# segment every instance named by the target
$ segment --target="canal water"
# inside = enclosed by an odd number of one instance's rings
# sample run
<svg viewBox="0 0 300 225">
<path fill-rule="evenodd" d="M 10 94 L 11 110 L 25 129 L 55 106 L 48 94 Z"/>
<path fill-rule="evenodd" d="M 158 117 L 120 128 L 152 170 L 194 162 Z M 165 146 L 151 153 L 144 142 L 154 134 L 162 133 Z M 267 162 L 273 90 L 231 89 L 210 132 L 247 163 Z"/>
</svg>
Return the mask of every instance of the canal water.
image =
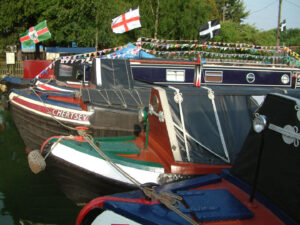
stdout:
<svg viewBox="0 0 300 225">
<path fill-rule="evenodd" d="M 14 124 L 9 111 L 4 111 L 0 104 L 0 225 L 70 225 L 74 225 L 77 216 L 81 208 L 65 197 L 45 171 L 36 175 L 32 173 L 28 166 L 26 153 L 24 144 Z M 1 124 L 1 120 L 4 125 L 4 130 Z"/>
</svg>

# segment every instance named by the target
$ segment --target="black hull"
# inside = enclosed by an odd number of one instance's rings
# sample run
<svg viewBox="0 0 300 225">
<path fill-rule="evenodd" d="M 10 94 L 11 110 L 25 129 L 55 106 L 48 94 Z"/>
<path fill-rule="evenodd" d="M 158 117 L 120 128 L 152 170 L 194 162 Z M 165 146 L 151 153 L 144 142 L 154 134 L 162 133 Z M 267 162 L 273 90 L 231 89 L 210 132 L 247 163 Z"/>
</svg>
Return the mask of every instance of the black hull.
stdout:
<svg viewBox="0 0 300 225">
<path fill-rule="evenodd" d="M 46 170 L 57 184 L 62 191 L 67 197 L 73 201 L 78 204 L 86 203 L 97 197 L 111 194 L 133 190 L 138 188 L 136 186 L 114 180 L 86 170 L 63 160 L 54 156 L 50 154 L 46 161 Z M 42 153 L 46 155 L 46 152 Z"/>
<path fill-rule="evenodd" d="M 43 143 L 49 138 L 53 136 L 57 136 L 78 135 L 76 131 L 67 128 L 60 124 L 52 118 L 50 118 L 37 114 L 31 112 L 20 107 L 15 104 L 10 104 L 10 109 L 13 119 L 22 138 L 26 146 L 31 150 L 40 149 Z M 120 130 L 115 126 L 113 130 L 110 128 L 101 128 L 99 127 L 95 128 L 89 127 L 89 133 L 96 137 L 119 136 L 136 135 L 138 131 L 137 128 L 132 126 L 132 130 Z M 64 122 L 65 125 L 72 127 L 82 126 L 81 124 L 71 123 Z"/>
</svg>

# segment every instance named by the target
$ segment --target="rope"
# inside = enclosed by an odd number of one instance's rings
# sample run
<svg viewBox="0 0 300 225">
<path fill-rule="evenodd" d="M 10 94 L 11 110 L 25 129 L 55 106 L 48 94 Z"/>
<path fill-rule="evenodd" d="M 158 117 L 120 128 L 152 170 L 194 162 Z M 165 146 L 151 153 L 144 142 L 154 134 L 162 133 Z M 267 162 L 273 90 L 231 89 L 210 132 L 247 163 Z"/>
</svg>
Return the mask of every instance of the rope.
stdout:
<svg viewBox="0 0 300 225">
<path fill-rule="evenodd" d="M 187 132 L 186 133 L 188 138 L 189 138 L 198 144 L 202 147 L 209 152 L 222 160 L 227 163 L 229 163 L 231 162 L 227 159 L 219 155 L 212 150 L 208 147 L 203 144 L 199 141 L 193 137 Z M 176 128 L 183 133 L 183 132 L 182 128 L 178 127 L 180 126 L 175 123 L 173 123 Z"/>
<path fill-rule="evenodd" d="M 168 208 L 176 213 L 184 219 L 190 223 L 194 225 L 195 225 L 199 224 L 183 213 L 178 209 L 182 200 L 182 197 L 169 193 L 163 193 L 161 192 L 157 194 L 154 188 L 146 187 L 142 187 L 141 183 L 127 173 L 121 168 L 112 161 L 108 156 L 103 153 L 99 147 L 95 145 L 94 141 L 92 136 L 87 134 L 85 130 L 77 130 L 78 134 L 84 138 L 94 149 L 98 154 L 102 157 L 114 168 L 139 188 L 141 189 L 146 196 L 152 199 L 156 199 L 158 200 Z"/>
<path fill-rule="evenodd" d="M 106 97 L 102 94 L 101 90 L 97 89 L 96 89 L 100 96 L 106 101 L 107 105 L 109 105 L 110 107 L 111 103 L 109 99 L 109 97 L 105 88 Z M 90 101 L 91 103 L 91 100 Z"/>
<path fill-rule="evenodd" d="M 215 100 L 214 92 L 211 88 L 205 87 L 201 87 L 208 90 L 208 98 L 211 99 L 214 111 L 215 116 L 218 129 L 220 136 L 224 151 L 225 155 L 228 160 L 229 163 L 230 161 L 230 160 L 227 148 L 224 137 L 222 130 L 222 129 L 216 107 Z"/>
<path fill-rule="evenodd" d="M 134 90 L 136 93 L 139 99 L 141 107 L 143 104 L 143 103 L 139 93 L 137 89 L 135 88 Z"/>
<path fill-rule="evenodd" d="M 117 97 L 118 97 L 124 108 L 127 108 L 127 105 L 124 97 L 121 90 L 118 90 L 113 89 L 113 90 L 115 93 Z M 119 97 L 118 91 L 120 92 L 120 96 Z"/>
<path fill-rule="evenodd" d="M 181 104 L 183 100 L 182 95 L 182 93 L 180 93 L 179 89 L 178 89 L 174 87 L 170 86 L 168 87 L 174 90 L 175 90 L 174 97 L 175 103 L 176 101 L 179 106 L 180 118 L 181 118 L 182 130 L 184 137 L 184 142 L 187 155 L 187 158 L 189 162 L 190 160 L 190 154 L 187 142 L 187 136 L 186 132 L 184 119 L 183 114 L 182 106 Z"/>
</svg>

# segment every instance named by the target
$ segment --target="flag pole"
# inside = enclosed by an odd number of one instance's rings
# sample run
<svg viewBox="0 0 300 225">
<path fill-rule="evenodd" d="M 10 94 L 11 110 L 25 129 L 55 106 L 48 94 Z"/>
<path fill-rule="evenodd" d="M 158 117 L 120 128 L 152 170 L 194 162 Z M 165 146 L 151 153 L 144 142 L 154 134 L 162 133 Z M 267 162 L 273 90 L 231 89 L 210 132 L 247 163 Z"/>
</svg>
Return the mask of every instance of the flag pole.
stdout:
<svg viewBox="0 0 300 225">
<path fill-rule="evenodd" d="M 279 0 L 279 5 L 278 20 L 277 35 L 277 51 L 279 51 L 280 37 L 280 28 L 281 14 L 281 8 L 282 0 Z"/>
<path fill-rule="evenodd" d="M 40 56 L 40 43 L 36 43 L 35 46 L 35 60 L 40 60 L 41 59 Z"/>
</svg>

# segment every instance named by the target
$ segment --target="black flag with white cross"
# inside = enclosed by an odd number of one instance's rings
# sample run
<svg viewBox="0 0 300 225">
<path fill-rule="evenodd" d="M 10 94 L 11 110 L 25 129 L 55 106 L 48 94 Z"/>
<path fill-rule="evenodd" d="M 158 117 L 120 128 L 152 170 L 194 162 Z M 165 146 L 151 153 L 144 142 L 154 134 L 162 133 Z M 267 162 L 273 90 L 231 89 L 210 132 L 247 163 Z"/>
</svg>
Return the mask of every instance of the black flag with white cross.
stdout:
<svg viewBox="0 0 300 225">
<path fill-rule="evenodd" d="M 282 20 L 284 21 L 280 23 L 280 30 L 281 32 L 286 31 L 286 20 Z"/>
<path fill-rule="evenodd" d="M 204 24 L 199 27 L 200 33 L 200 40 L 205 41 L 212 38 L 217 35 L 219 35 L 221 31 L 221 27 L 219 19 L 215 19 L 217 20 L 209 21 L 208 23 Z"/>
</svg>

